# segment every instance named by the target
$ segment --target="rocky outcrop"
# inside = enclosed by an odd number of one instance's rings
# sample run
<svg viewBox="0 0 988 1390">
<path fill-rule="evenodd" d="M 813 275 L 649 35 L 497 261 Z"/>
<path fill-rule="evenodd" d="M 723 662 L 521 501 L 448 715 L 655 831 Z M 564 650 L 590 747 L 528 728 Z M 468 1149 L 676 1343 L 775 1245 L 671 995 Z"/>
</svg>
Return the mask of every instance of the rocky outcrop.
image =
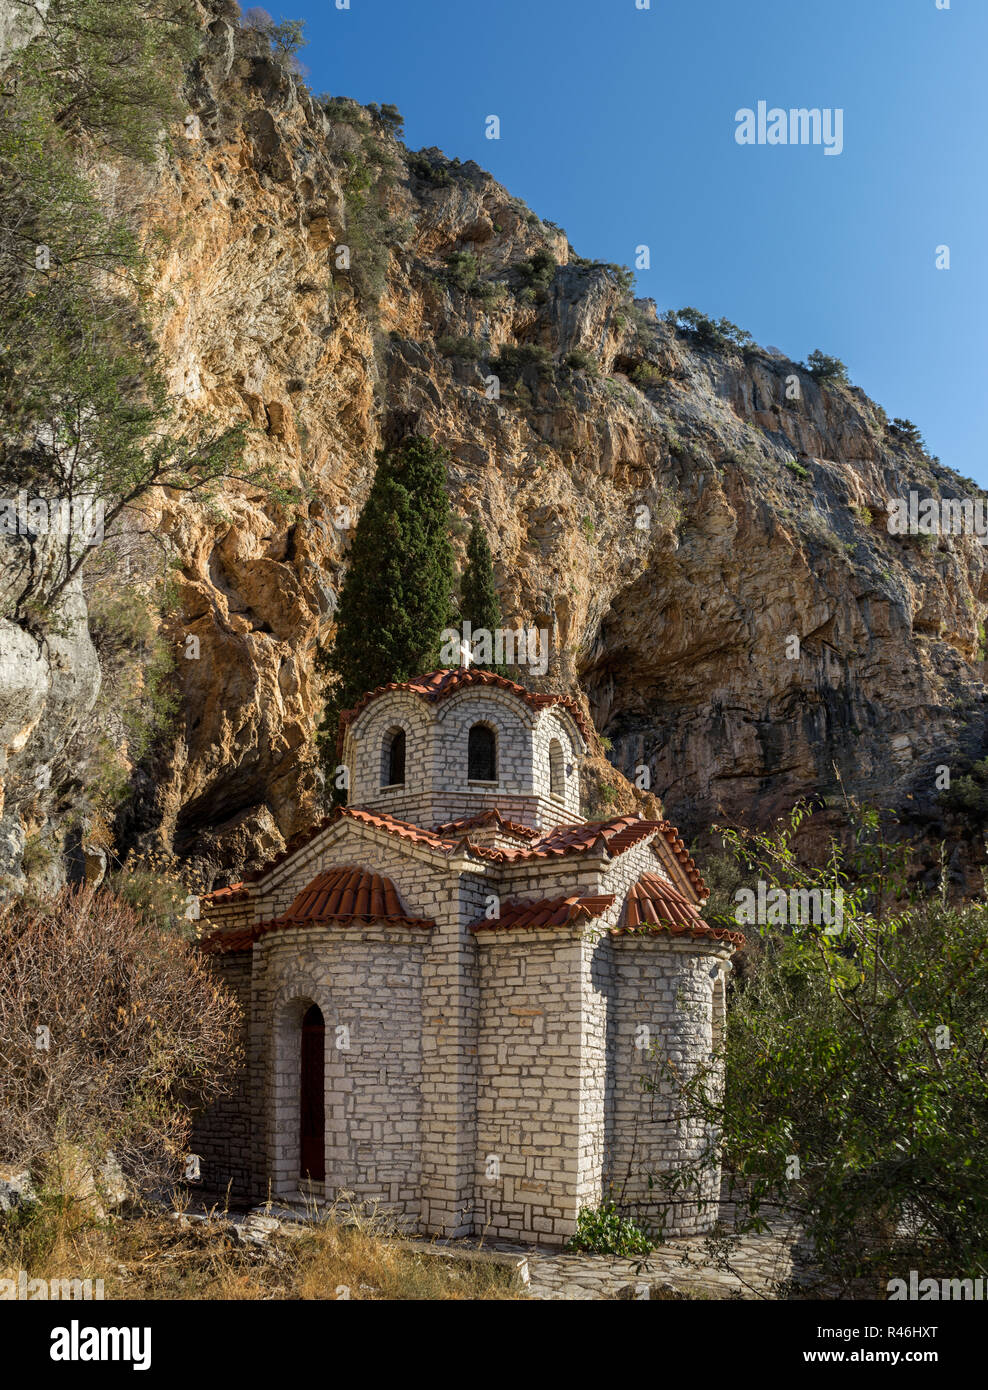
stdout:
<svg viewBox="0 0 988 1390">
<path fill-rule="evenodd" d="M 207 507 L 177 497 L 160 500 L 160 527 L 182 560 L 181 615 L 175 634 L 183 706 L 178 733 L 138 770 L 123 836 L 176 851 L 209 887 L 268 857 L 315 818 L 322 791 L 311 739 L 321 703 L 314 644 L 329 637 L 353 525 L 371 484 L 374 450 L 390 430 L 419 429 L 450 447 L 452 506 L 460 519 L 476 506 L 488 522 L 505 619 L 548 628 L 553 655 L 545 687 L 578 691 L 611 747 L 612 779 L 598 764 L 593 785 L 620 810 L 641 800 L 619 773 L 662 798 L 666 813 L 692 835 L 719 816 L 766 822 L 803 795 L 834 799 L 837 768 L 846 789 L 883 804 L 937 808 L 931 768 L 980 748 L 983 726 L 982 642 L 988 591 L 982 547 L 968 539 L 891 537 L 885 524 L 888 499 L 909 491 L 972 496 L 972 489 L 895 430 L 864 394 L 759 348 L 708 350 L 629 295 L 616 269 L 577 258 L 562 231 L 542 221 L 480 169 L 426 150 L 412 157 L 356 103 L 316 104 L 258 36 L 238 29 L 229 4 L 209 6 L 206 50 L 191 80 L 189 134 L 145 188 L 151 228 L 171 238 L 158 263 L 156 332 L 185 412 L 250 424 L 249 453 L 299 495 L 282 501 L 241 486 Z"/>
</svg>

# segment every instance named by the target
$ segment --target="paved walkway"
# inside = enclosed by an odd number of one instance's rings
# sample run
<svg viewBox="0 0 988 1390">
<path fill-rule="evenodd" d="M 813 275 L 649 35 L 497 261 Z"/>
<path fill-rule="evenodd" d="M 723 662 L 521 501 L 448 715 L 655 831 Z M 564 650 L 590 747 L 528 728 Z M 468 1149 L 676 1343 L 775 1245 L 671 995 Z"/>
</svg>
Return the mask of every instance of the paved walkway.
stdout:
<svg viewBox="0 0 988 1390">
<path fill-rule="evenodd" d="M 706 1236 L 681 1237 L 660 1245 L 648 1255 L 633 1258 L 561 1252 L 558 1248 L 517 1244 L 478 1238 L 427 1241 L 419 1238 L 409 1242 L 419 1249 L 436 1253 L 469 1255 L 479 1251 L 508 1257 L 517 1266 L 531 1298 L 542 1300 L 682 1299 L 721 1299 L 776 1300 L 782 1297 L 834 1297 L 837 1291 L 818 1284 L 808 1250 L 801 1244 L 789 1220 L 769 1219 L 767 1232 L 743 1236 L 726 1255 L 722 1243 Z M 227 1212 L 224 1219 L 243 1228 L 240 1237 L 264 1242 L 277 1230 L 312 1218 L 314 1213 L 297 1203 L 260 1204 L 249 1212 Z M 731 1220 L 730 1208 L 725 1208 L 725 1220 Z"/>
<path fill-rule="evenodd" d="M 527 1257 L 530 1297 L 546 1300 L 665 1299 L 688 1298 L 778 1299 L 791 1284 L 809 1294 L 815 1282 L 807 1251 L 795 1241 L 790 1224 L 780 1220 L 772 1223 L 767 1233 L 744 1236 L 727 1258 L 709 1237 L 687 1237 L 670 1240 L 646 1256 L 632 1258 L 564 1253 L 555 1248 L 512 1245 L 498 1241 L 482 1243 L 482 1248 Z M 462 1246 L 473 1242 L 456 1242 Z"/>
</svg>

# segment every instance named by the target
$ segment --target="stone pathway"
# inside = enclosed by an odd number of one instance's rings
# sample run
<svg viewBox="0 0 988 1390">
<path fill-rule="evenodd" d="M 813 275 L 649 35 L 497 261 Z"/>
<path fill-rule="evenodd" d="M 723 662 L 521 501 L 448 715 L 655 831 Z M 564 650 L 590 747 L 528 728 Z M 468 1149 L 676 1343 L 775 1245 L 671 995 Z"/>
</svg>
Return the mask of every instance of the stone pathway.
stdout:
<svg viewBox="0 0 988 1390">
<path fill-rule="evenodd" d="M 800 1243 L 790 1221 L 780 1218 L 769 1219 L 767 1232 L 741 1237 L 727 1259 L 709 1236 L 679 1237 L 659 1246 L 648 1255 L 631 1258 L 562 1252 L 556 1247 L 534 1246 L 480 1238 L 463 1238 L 451 1241 L 411 1239 L 408 1244 L 437 1255 L 484 1256 L 502 1259 L 515 1265 L 530 1297 L 537 1300 L 698 1299 L 776 1300 L 790 1289 L 796 1297 L 834 1297 L 836 1291 L 819 1285 L 808 1250 Z M 223 1218 L 240 1228 L 239 1237 L 264 1243 L 276 1229 L 302 1225 L 316 1213 L 297 1203 L 261 1204 L 248 1212 L 226 1212 Z M 725 1206 L 724 1221 L 731 1221 L 731 1209 Z"/>
<path fill-rule="evenodd" d="M 631 1258 L 565 1253 L 554 1248 L 511 1245 L 505 1242 L 455 1242 L 461 1247 L 473 1245 L 527 1258 L 530 1297 L 543 1300 L 581 1300 L 706 1298 L 711 1299 L 778 1299 L 780 1285 L 789 1281 L 808 1290 L 815 1280 L 805 1249 L 795 1242 L 790 1224 L 776 1220 L 766 1233 L 742 1237 L 725 1268 L 707 1237 L 676 1238 L 656 1248 L 650 1255 Z"/>
</svg>

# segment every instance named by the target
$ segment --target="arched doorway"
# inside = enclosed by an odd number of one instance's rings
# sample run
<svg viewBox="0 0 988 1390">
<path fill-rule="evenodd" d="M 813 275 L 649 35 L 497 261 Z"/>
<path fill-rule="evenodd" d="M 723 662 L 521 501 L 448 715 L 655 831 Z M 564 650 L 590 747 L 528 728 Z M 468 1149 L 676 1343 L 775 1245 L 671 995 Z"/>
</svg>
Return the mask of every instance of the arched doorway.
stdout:
<svg viewBox="0 0 988 1390">
<path fill-rule="evenodd" d="M 303 1016 L 301 1030 L 300 1105 L 300 1178 L 321 1182 L 325 1180 L 325 1026 L 322 1012 L 314 1003 Z"/>
</svg>

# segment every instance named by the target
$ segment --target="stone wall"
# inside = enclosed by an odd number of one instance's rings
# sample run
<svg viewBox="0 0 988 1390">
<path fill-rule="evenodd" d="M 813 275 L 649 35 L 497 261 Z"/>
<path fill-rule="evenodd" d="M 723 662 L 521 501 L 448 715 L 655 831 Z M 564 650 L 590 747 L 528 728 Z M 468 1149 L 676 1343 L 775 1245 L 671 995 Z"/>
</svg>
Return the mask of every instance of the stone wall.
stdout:
<svg viewBox="0 0 988 1390">
<path fill-rule="evenodd" d="M 611 1078 L 607 1122 L 606 1179 L 621 1195 L 622 1206 L 651 1220 L 661 1213 L 666 1235 L 690 1234 L 710 1229 L 719 1188 L 719 1167 L 711 1167 L 700 1191 L 670 1205 L 663 1204 L 657 1189 L 648 1190 L 648 1175 L 673 1169 L 685 1158 L 692 1160 L 702 1156 L 711 1138 L 699 1125 L 679 1118 L 674 1083 L 664 1064 L 671 1063 L 680 1077 L 692 1076 L 711 1059 L 715 992 L 729 966 L 731 951 L 719 943 L 657 934 L 621 936 L 611 939 L 613 994 L 608 1022 Z M 650 1094 L 643 1089 L 643 1077 L 655 1088 Z"/>
<path fill-rule="evenodd" d="M 244 1053 L 244 1063 L 234 1079 L 231 1093 L 217 1100 L 206 1113 L 197 1117 L 191 1140 L 191 1152 L 200 1157 L 200 1175 L 203 1187 L 211 1193 L 228 1194 L 235 1201 L 258 1196 L 258 1179 L 253 1158 L 255 1126 L 259 1123 L 259 1113 L 254 1107 L 257 1098 L 246 1063 L 249 1052 L 249 1027 L 251 1012 L 251 956 L 249 952 L 210 957 L 210 963 L 219 980 L 237 999 L 243 1012 L 238 1037 Z"/>
<path fill-rule="evenodd" d="M 326 1196 L 331 1200 L 346 1192 L 358 1200 L 402 1214 L 415 1230 L 420 1220 L 422 1113 L 422 980 L 428 933 L 379 926 L 342 928 L 330 926 L 284 931 L 263 938 L 255 947 L 251 1019 L 254 1087 L 260 1091 L 260 1166 L 274 1196 L 296 1197 L 300 1187 L 299 1124 L 300 1024 L 311 1003 L 319 1006 L 325 1023 Z"/>
<path fill-rule="evenodd" d="M 493 687 L 466 687 L 434 705 L 408 692 L 394 692 L 374 700 L 347 731 L 343 752 L 350 776 L 349 803 L 429 827 L 497 805 L 503 816 L 540 829 L 581 820 L 579 801 L 579 746 L 572 730 L 572 721 L 553 707 L 537 711 L 509 692 Z M 471 782 L 468 777 L 468 737 L 470 728 L 479 722 L 493 727 L 497 741 L 497 782 Z M 387 786 L 384 750 L 389 733 L 400 728 L 406 735 L 405 783 Z M 550 742 L 557 739 L 563 778 L 561 794 L 550 794 Z"/>
<path fill-rule="evenodd" d="M 476 939 L 481 953 L 480 1018 L 477 1045 L 479 1068 L 477 1094 L 478 1192 L 482 1231 L 497 1238 L 562 1243 L 574 1232 L 580 1197 L 581 1140 L 582 944 L 577 931 L 480 933 Z"/>
</svg>

